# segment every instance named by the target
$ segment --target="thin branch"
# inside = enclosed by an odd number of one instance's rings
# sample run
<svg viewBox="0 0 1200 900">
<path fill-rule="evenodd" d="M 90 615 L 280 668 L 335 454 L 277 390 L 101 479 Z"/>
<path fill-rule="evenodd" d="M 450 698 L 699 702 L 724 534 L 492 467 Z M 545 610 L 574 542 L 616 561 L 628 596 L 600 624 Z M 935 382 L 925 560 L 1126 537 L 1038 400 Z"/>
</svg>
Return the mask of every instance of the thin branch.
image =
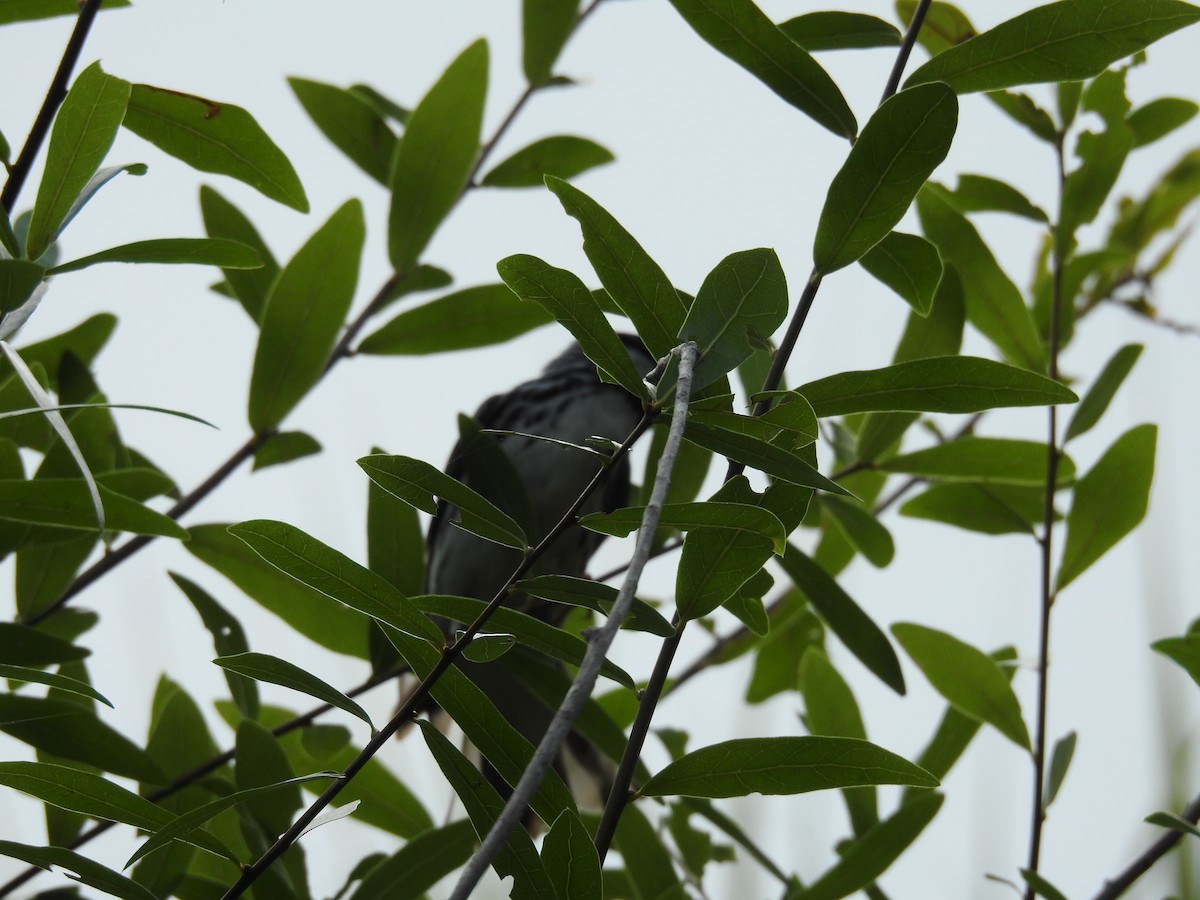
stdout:
<svg viewBox="0 0 1200 900">
<path fill-rule="evenodd" d="M 422 707 L 432 688 L 451 665 L 456 661 L 498 608 L 503 604 L 510 590 L 563 532 L 574 524 L 579 511 L 617 463 L 652 425 L 658 413 L 650 409 L 557 523 L 534 548 L 528 551 L 503 585 L 467 629 L 445 648 L 437 662 L 410 695 L 391 721 L 371 739 L 337 779 L 300 815 L 289 829 L 253 864 L 244 868 L 241 877 L 223 896 L 221 900 L 232 900 L 243 895 L 271 864 L 292 846 L 307 827 L 320 813 L 351 781 L 401 726 L 410 721 Z"/>
<path fill-rule="evenodd" d="M 86 0 L 81 7 L 75 26 L 42 105 L 17 159 L 10 169 L 8 178 L 0 197 L 0 204 L 7 212 L 11 213 L 41 147 L 50 131 L 57 112 L 68 92 L 68 85 L 101 4 L 102 0 Z"/>
<path fill-rule="evenodd" d="M 902 42 L 882 96 L 880 103 L 885 101 L 895 94 L 917 38 L 919 32 L 932 0 L 920 0 Z"/>
<path fill-rule="evenodd" d="M 1107 881 L 1101 890 L 1094 896 L 1093 900 L 1116 900 L 1139 878 L 1149 870 L 1154 863 L 1175 847 L 1184 836 L 1182 832 L 1170 829 L 1116 877 Z M 1179 816 L 1194 825 L 1200 820 L 1200 796 L 1196 796 Z"/>
<path fill-rule="evenodd" d="M 659 463 L 652 492 L 644 511 L 631 561 L 618 595 L 603 626 L 589 632 L 587 651 L 578 672 L 511 796 L 481 845 L 465 867 L 450 900 L 466 900 L 503 847 L 510 832 L 518 826 L 531 799 L 557 757 L 577 718 L 591 695 L 606 655 L 632 603 L 643 569 L 648 561 L 683 436 L 698 348 L 694 341 L 687 341 L 681 347 L 676 389 L 670 429 Z"/>
<path fill-rule="evenodd" d="M 1034 768 L 1032 814 L 1027 869 L 1034 874 L 1038 874 L 1042 828 L 1046 816 L 1044 787 L 1046 758 L 1050 619 L 1055 597 L 1053 583 L 1053 532 L 1055 520 L 1055 491 L 1061 455 L 1057 435 L 1057 406 L 1049 405 L 1048 412 L 1047 456 L 1042 531 L 1039 542 L 1041 561 L 1041 589 L 1039 619 L 1039 645 L 1037 671 L 1037 704 L 1033 756 Z M 1063 301 L 1063 274 L 1067 236 L 1055 233 L 1053 237 L 1051 303 L 1049 321 L 1048 376 L 1055 381 L 1059 378 L 1058 366 L 1061 308 Z M 1056 148 L 1059 199 L 1058 228 L 1064 220 L 1063 210 L 1065 181 L 1065 166 L 1063 137 L 1060 133 Z M 1025 888 L 1025 900 L 1035 900 L 1035 890 L 1031 882 Z"/>
</svg>

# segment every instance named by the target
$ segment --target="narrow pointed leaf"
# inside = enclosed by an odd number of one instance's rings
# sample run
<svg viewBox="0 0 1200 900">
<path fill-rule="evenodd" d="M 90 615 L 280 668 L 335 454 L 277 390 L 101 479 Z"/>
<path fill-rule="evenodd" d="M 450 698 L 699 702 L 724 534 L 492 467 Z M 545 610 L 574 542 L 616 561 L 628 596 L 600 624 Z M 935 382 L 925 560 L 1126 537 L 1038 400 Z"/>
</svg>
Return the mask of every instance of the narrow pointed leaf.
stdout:
<svg viewBox="0 0 1200 900">
<path fill-rule="evenodd" d="M 661 770 L 641 788 L 644 796 L 687 796 L 711 798 L 747 796 L 752 794 L 787 795 L 833 788 L 865 785 L 896 784 L 935 787 L 938 782 L 925 771 L 900 757 L 868 742 L 849 738 L 803 736 L 789 737 L 736 739 L 709 746 L 690 753 Z"/>
<path fill-rule="evenodd" d="M 898 659 L 886 635 L 821 566 L 790 543 L 782 561 L 784 570 L 793 583 L 807 598 L 828 626 L 860 661 L 887 685 L 902 696 L 905 692 L 905 683 Z"/>
<path fill-rule="evenodd" d="M 575 578 L 563 575 L 541 575 L 517 582 L 515 588 L 547 600 L 583 607 L 607 615 L 616 599 L 618 591 L 615 587 L 585 578 Z M 662 637 L 668 637 L 674 633 L 673 626 L 653 607 L 635 597 L 623 627 L 632 630 L 644 631 Z"/>
<path fill-rule="evenodd" d="M 67 877 L 114 897 L 124 900 L 156 900 L 155 895 L 140 884 L 81 855 L 61 847 L 39 847 L 8 841 L 0 841 L 0 856 L 12 858 L 48 870 L 53 866 L 67 873 Z"/>
<path fill-rule="evenodd" d="M 584 138 L 564 135 L 544 138 L 525 147 L 492 168 L 480 181 L 482 186 L 516 188 L 543 187 L 546 174 L 563 179 L 570 179 L 586 171 L 613 161 L 615 157 L 610 151 L 593 141 Z"/>
<path fill-rule="evenodd" d="M 291 525 L 268 520 L 252 520 L 229 527 L 229 532 L 244 542 L 269 563 L 302 583 L 350 608 L 406 633 L 424 639 L 439 648 L 445 637 L 440 628 L 417 610 L 415 606 L 384 578 Z"/>
<path fill-rule="evenodd" d="M 67 640 L 37 628 L 15 622 L 0 622 L 0 659 L 8 664 L 41 668 L 47 666 L 86 658 L 92 652 L 86 648 L 76 645 Z"/>
<path fill-rule="evenodd" d="M 578 815 L 566 810 L 552 825 L 542 845 L 541 857 L 548 875 L 555 886 L 559 900 L 601 900 L 603 883 L 600 864 L 592 839 Z"/>
<path fill-rule="evenodd" d="M 396 137 L 375 107 L 353 91 L 342 89 L 331 85 L 296 77 L 289 77 L 288 83 L 313 122 L 330 141 L 361 169 L 381 184 L 387 185 L 391 163 L 397 144 Z"/>
<path fill-rule="evenodd" d="M 836 497 L 821 497 L 821 503 L 853 546 L 873 565 L 880 568 L 885 567 L 892 561 L 895 551 L 893 539 L 887 529 L 869 512 L 851 501 L 844 501 Z"/>
<path fill-rule="evenodd" d="M 226 281 L 232 287 L 237 299 L 255 323 L 260 322 L 267 296 L 280 268 L 275 258 L 253 224 L 239 209 L 211 187 L 202 186 L 200 190 L 200 204 L 206 230 L 210 237 L 227 239 L 252 247 L 260 259 L 260 267 L 251 269 L 232 268 L 224 271 Z"/>
<path fill-rule="evenodd" d="M 700 36 L 715 49 L 747 70 L 783 99 L 835 134 L 853 140 L 857 131 L 857 122 L 834 81 L 812 57 L 778 28 L 751 0 L 671 0 L 677 11 Z"/>
<path fill-rule="evenodd" d="M 777 256 L 772 250 L 759 249 L 735 253 L 725 258 L 706 277 L 679 332 L 680 341 L 695 340 L 700 350 L 700 359 L 695 369 L 693 390 L 697 392 L 735 368 L 768 340 L 786 317 L 788 304 L 786 279 Z"/>
<path fill-rule="evenodd" d="M 887 460 L 879 465 L 884 471 L 899 472 L 931 478 L 964 480 L 973 482 L 1036 486 L 1044 485 L 1046 479 L 1047 451 L 1045 444 L 1035 441 L 968 436 L 960 438 Z M 1074 475 L 1075 467 L 1069 457 L 1063 456 L 1058 467 L 1059 484 L 1068 483 Z"/>
<path fill-rule="evenodd" d="M 1067 534 L 1057 579 L 1057 590 L 1061 590 L 1101 557 L 1140 523 L 1148 508 L 1150 487 L 1153 479 L 1157 431 L 1155 425 L 1140 425 L 1128 431 L 1115 441 L 1095 465 L 1075 485 L 1072 506 L 1067 518 Z"/>
<path fill-rule="evenodd" d="M 1040 896 L 1046 900 L 1067 900 L 1066 895 L 1047 880 L 1044 876 L 1026 869 L 1020 869 L 1022 877 L 1034 892 L 1036 896 Z"/>
<path fill-rule="evenodd" d="M 1156 812 L 1146 817 L 1144 821 L 1150 824 L 1180 832 L 1180 833 L 1200 838 L 1200 829 L 1193 823 L 1175 814 L 1166 812 Z"/>
<path fill-rule="evenodd" d="M 46 267 L 40 264 L 20 259 L 0 259 L 0 317 L 21 307 L 42 283 L 48 273 Z"/>
<path fill-rule="evenodd" d="M 235 105 L 142 84 L 134 84 L 123 123 L 126 128 L 195 169 L 230 176 L 249 185 L 268 197 L 301 212 L 309 212 L 308 201 L 299 178 L 284 153 L 261 128 L 250 113 Z"/>
<path fill-rule="evenodd" d="M 864 14 L 832 11 L 823 11 L 802 15 L 780 23 L 779 28 L 791 39 L 810 53 L 821 51 L 891 46 L 898 46 L 901 42 L 901 35 L 894 25 L 876 17 Z"/>
<path fill-rule="evenodd" d="M 676 346 L 678 333 L 686 317 L 687 307 L 663 271 L 620 223 L 594 200 L 565 181 L 552 176 L 546 178 L 546 185 L 557 197 L 567 213 L 579 221 L 584 239 L 583 248 L 608 295 L 632 322 L 652 355 L 659 359 Z"/>
<path fill-rule="evenodd" d="M 967 413 L 1002 407 L 1037 406 L 1074 402 L 1078 399 L 1072 391 L 1060 383 L 1033 372 L 983 358 L 946 356 L 912 360 L 881 369 L 840 373 L 801 386 L 796 390 L 809 400 L 818 416 L 824 417 L 871 411 L 897 411 Z"/>
<path fill-rule="evenodd" d="M 811 465 L 795 453 L 761 440 L 753 435 L 695 422 L 689 425 L 684 434 L 686 440 L 726 457 L 793 484 L 810 487 L 831 493 L 849 495 L 848 491 L 822 475 Z"/>
<path fill-rule="evenodd" d="M 488 81 L 488 46 L 481 38 L 455 59 L 410 115 L 391 170 L 391 201 L 388 224 L 388 254 L 393 267 L 397 272 L 405 272 L 413 267 L 435 232 L 465 189 L 479 148 L 480 133 Z"/>
<path fill-rule="evenodd" d="M 369 716 L 357 703 L 310 672 L 284 660 L 266 654 L 247 651 L 229 656 L 218 657 L 213 662 L 222 668 L 262 682 L 272 683 L 301 692 L 352 714 L 374 728 Z"/>
<path fill-rule="evenodd" d="M 882 240 L 903 217 L 917 193 L 948 152 L 956 130 L 958 111 L 957 99 L 948 86 L 937 84 L 900 92 L 883 103 L 871 117 L 830 186 L 819 221 L 813 251 L 814 266 L 823 276 L 858 260 Z"/>
<path fill-rule="evenodd" d="M 176 238 L 143 241 L 112 248 L 59 265 L 50 270 L 50 274 L 60 274 L 80 270 L 96 264 L 113 262 L 141 264 L 147 263 L 212 265 L 228 269 L 254 269 L 262 266 L 262 261 L 252 247 L 231 240 L 216 238 Z"/>
<path fill-rule="evenodd" d="M 1048 224 L 1049 219 L 1044 210 L 1036 206 L 1014 187 L 997 179 L 973 174 L 961 174 L 958 179 L 957 187 L 949 199 L 960 212 L 984 212 L 988 211 L 1007 212 L 1043 224 Z"/>
<path fill-rule="evenodd" d="M 981 651 L 943 632 L 911 623 L 899 623 L 892 626 L 893 633 L 936 690 L 950 703 L 966 715 L 992 725 L 1021 748 L 1029 751 L 1031 744 L 1018 701 L 1008 679 L 993 659 Z"/>
<path fill-rule="evenodd" d="M 1140 356 L 1143 349 L 1142 344 L 1127 344 L 1119 349 L 1107 363 L 1077 407 L 1071 419 L 1064 437 L 1064 443 L 1087 432 L 1097 423 L 1108 407 L 1117 391 L 1123 383 Z"/>
<path fill-rule="evenodd" d="M 542 306 L 575 337 L 584 353 L 594 362 L 608 380 L 621 385 L 636 396 L 645 398 L 647 393 L 641 377 L 620 338 L 606 318 L 589 290 L 572 272 L 549 265 L 536 257 L 522 254 L 508 257 L 497 264 L 497 271 L 505 282 L 521 299 Z"/>
<path fill-rule="evenodd" d="M 242 624 L 201 587 L 178 573 L 167 572 L 199 614 L 204 625 L 212 636 L 215 649 L 218 655 L 224 656 L 249 651 L 249 645 Z M 248 718 L 257 719 L 260 707 L 257 686 L 253 680 L 227 671 L 225 676 L 232 698 L 241 712 Z"/>
<path fill-rule="evenodd" d="M 1023 13 L 958 46 L 941 53 L 916 70 L 907 81 L 908 85 L 939 81 L 948 83 L 959 93 L 999 89 L 1024 84 L 1083 80 L 1097 75 L 1114 62 L 1142 50 L 1150 44 L 1200 18 L 1200 9 L 1177 0 L 1060 0 Z"/>
<path fill-rule="evenodd" d="M 663 837 L 637 805 L 630 803 L 623 812 L 614 835 L 614 847 L 621 855 L 633 897 L 660 900 L 684 900 L 689 896 L 680 882 Z M 610 878 L 606 875 L 606 885 Z"/>
<path fill-rule="evenodd" d="M 307 432 L 297 431 L 275 432 L 263 442 L 255 453 L 252 470 L 257 471 L 276 465 L 288 463 L 320 452 L 322 448 L 320 443 Z"/>
<path fill-rule="evenodd" d="M 1067 773 L 1072 760 L 1076 744 L 1077 732 L 1071 731 L 1058 740 L 1055 744 L 1051 757 L 1047 779 L 1045 794 L 1044 807 L 1048 808 L 1055 800 Z"/>
<path fill-rule="evenodd" d="M 1200 685 L 1200 633 L 1193 632 L 1180 637 L 1168 638 L 1157 641 L 1151 645 L 1152 649 L 1168 657 L 1179 665 Z"/>
<path fill-rule="evenodd" d="M 444 736 L 431 723 L 421 722 L 422 735 L 431 753 L 463 804 L 478 835 L 486 835 L 504 808 L 504 801 L 473 764 Z M 511 897 L 521 900 L 555 900 L 555 892 L 528 832 L 518 827 L 511 831 L 492 865 L 499 877 L 514 876 L 514 882 Z"/>
<path fill-rule="evenodd" d="M 482 496 L 428 463 L 405 456 L 372 455 L 359 459 L 359 465 L 375 483 L 392 495 L 427 513 L 434 514 L 437 509 L 435 497 L 456 506 L 459 517 L 452 523 L 487 540 L 520 550 L 527 549 L 528 540 L 519 525 Z"/>
<path fill-rule="evenodd" d="M 1174 97 L 1163 97 L 1149 102 L 1130 113 L 1126 123 L 1133 132 L 1135 148 L 1148 145 L 1166 136 L 1192 119 L 1200 109 L 1196 103 L 1190 100 Z"/>
<path fill-rule="evenodd" d="M 71 208 L 103 161 L 126 114 L 126 105 L 130 97 L 129 82 L 104 73 L 97 62 L 87 67 L 76 79 L 55 118 L 47 152 L 45 168 L 26 238 L 26 255 L 31 260 L 37 261 L 54 241 L 61 227 L 68 219 Z"/>
<path fill-rule="evenodd" d="M 550 81 L 554 65 L 577 22 L 578 0 L 524 0 L 522 7 L 522 63 L 525 76 L 531 86 L 540 86 Z"/>
<path fill-rule="evenodd" d="M 538 304 L 524 302 L 505 284 L 472 287 L 446 295 L 423 305 L 404 311 L 362 341 L 357 348 L 358 353 L 392 355 L 428 354 L 466 349 L 500 343 L 553 321 L 554 317 Z"/>
<path fill-rule="evenodd" d="M 351 896 L 349 900 L 418 900 L 440 880 L 465 864 L 479 842 L 471 823 L 466 819 L 437 828 L 432 828 L 416 836 L 391 856 L 370 870 Z"/>
<path fill-rule="evenodd" d="M 862 256 L 859 262 L 867 272 L 894 291 L 921 316 L 928 315 L 943 273 L 943 266 L 936 247 L 920 236 L 892 231 Z"/>
<path fill-rule="evenodd" d="M 794 895 L 795 900 L 836 900 L 850 895 L 870 885 L 889 868 L 892 864 L 924 830 L 940 809 L 945 796 L 937 792 L 927 791 L 904 802 L 893 815 L 877 824 L 843 850 L 837 862 L 806 889 Z"/>
<path fill-rule="evenodd" d="M 1041 522 L 1043 501 L 1041 488 L 1033 490 L 995 483 L 946 483 L 931 485 L 923 492 L 905 502 L 900 509 L 902 515 L 935 521 L 986 534 L 1034 534 L 1034 524 Z M 1023 504 L 1015 504 L 1014 490 L 1026 492 L 1035 509 L 1026 512 Z"/>
<path fill-rule="evenodd" d="M 925 235 L 938 247 L 943 260 L 957 268 L 964 291 L 968 320 L 1015 363 L 1038 372 L 1045 370 L 1045 351 L 1020 291 L 1003 270 L 972 224 L 952 206 L 951 199 L 944 190 L 931 185 L 918 194 L 916 206 Z"/>
<path fill-rule="evenodd" d="M 75 694 L 93 699 L 113 708 L 114 704 L 87 683 L 65 675 L 47 672 L 32 667 L 0 663 L 0 677 L 14 681 L 21 681 L 46 685 L 53 689 Z"/>
<path fill-rule="evenodd" d="M 784 526 L 774 514 L 763 508 L 740 503 L 706 501 L 693 503 L 669 504 L 663 507 L 660 524 L 682 530 L 705 527 L 730 529 L 765 537 L 782 553 L 785 536 Z M 608 513 L 592 513 L 581 517 L 580 524 L 593 531 L 618 536 L 626 536 L 641 526 L 644 507 L 628 507 Z"/>
<path fill-rule="evenodd" d="M 0 518 L 94 532 L 97 522 L 91 495 L 83 479 L 40 478 L 30 481 L 0 478 Z M 188 531 L 166 516 L 101 485 L 99 491 L 105 510 L 105 529 L 188 540 Z"/>
</svg>

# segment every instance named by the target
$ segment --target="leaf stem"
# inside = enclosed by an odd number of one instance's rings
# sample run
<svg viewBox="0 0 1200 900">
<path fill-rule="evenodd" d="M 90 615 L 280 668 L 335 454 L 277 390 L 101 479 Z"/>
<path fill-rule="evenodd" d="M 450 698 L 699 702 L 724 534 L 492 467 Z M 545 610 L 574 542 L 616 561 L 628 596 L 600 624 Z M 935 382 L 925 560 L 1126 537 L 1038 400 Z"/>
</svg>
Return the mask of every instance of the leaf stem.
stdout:
<svg viewBox="0 0 1200 900">
<path fill-rule="evenodd" d="M 1055 491 L 1061 455 L 1057 435 L 1057 408 L 1052 404 L 1048 410 L 1047 458 L 1044 496 L 1042 532 L 1039 542 L 1041 565 L 1041 591 L 1039 617 L 1039 642 L 1037 672 L 1037 704 L 1033 755 L 1034 769 L 1032 815 L 1027 870 L 1038 875 L 1043 824 L 1046 816 L 1044 792 L 1047 734 L 1048 666 L 1051 611 L 1055 597 L 1053 585 L 1053 532 L 1055 517 Z M 1055 234 L 1053 238 L 1052 267 L 1052 291 L 1049 321 L 1048 376 L 1057 381 L 1061 307 L 1063 300 L 1063 275 L 1065 249 L 1068 236 Z M 1064 134 L 1060 133 L 1056 145 L 1056 153 L 1059 199 L 1058 228 L 1064 220 L 1063 210 L 1065 181 Z M 1035 890 L 1032 883 L 1027 883 L 1024 900 L 1035 900 Z"/>
<path fill-rule="evenodd" d="M 81 7 L 76 23 L 42 105 L 17 159 L 9 171 L 9 176 L 0 195 L 0 204 L 6 212 L 11 213 L 41 147 L 50 131 L 57 112 L 68 92 L 68 84 L 100 7 L 102 0 L 86 0 Z"/>
</svg>

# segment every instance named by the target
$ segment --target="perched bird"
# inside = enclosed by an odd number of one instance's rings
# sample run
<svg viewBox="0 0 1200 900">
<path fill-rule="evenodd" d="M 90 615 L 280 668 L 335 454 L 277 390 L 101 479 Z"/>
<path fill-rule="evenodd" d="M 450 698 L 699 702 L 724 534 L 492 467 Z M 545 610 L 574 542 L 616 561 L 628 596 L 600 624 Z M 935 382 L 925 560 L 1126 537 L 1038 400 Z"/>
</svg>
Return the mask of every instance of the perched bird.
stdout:
<svg viewBox="0 0 1200 900">
<path fill-rule="evenodd" d="M 600 381 L 595 366 L 575 344 L 547 364 L 542 374 L 484 402 L 473 417 L 478 429 L 468 420 L 445 470 L 519 521 L 533 546 L 557 523 L 601 468 L 602 462 L 594 453 L 518 434 L 487 434 L 479 430 L 511 431 L 584 446 L 594 436 L 619 442 L 626 438 L 642 417 L 642 402 L 621 387 Z M 491 600 L 520 562 L 522 553 L 475 536 L 451 525 L 457 508 L 441 503 L 427 535 L 426 592 Z M 460 667 L 487 695 L 510 723 L 536 746 L 554 713 L 529 690 L 515 670 L 517 660 L 562 670 L 562 666 L 516 646 L 495 661 L 479 664 L 460 659 Z M 591 744 L 573 732 L 555 767 L 584 807 L 602 808 L 614 767 Z M 604 536 L 573 525 L 552 543 L 529 574 L 562 574 L 580 577 Z M 631 471 L 627 457 L 620 460 L 579 512 L 610 511 L 628 503 Z M 509 596 L 508 605 L 556 626 L 562 623 L 571 607 L 516 593 Z M 653 370 L 655 362 L 637 336 L 621 335 L 639 373 Z M 512 790 L 484 759 L 480 769 L 505 798 Z M 449 634 L 461 624 L 443 623 Z"/>
</svg>

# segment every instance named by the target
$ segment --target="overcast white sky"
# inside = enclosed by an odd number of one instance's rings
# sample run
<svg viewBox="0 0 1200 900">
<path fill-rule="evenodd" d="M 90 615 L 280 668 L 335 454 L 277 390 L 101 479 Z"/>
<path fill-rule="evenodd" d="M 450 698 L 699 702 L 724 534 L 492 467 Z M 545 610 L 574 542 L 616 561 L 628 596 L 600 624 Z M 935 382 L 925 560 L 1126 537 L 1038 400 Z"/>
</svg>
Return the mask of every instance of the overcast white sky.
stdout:
<svg viewBox="0 0 1200 900">
<path fill-rule="evenodd" d="M 113 75 L 244 105 L 289 154 L 307 189 L 313 213 L 302 217 L 225 178 L 201 177 L 129 134 L 120 134 L 110 161 L 150 163 L 148 176 L 115 180 L 72 225 L 63 243 L 70 258 L 143 237 L 201 235 L 197 185 L 211 183 L 249 213 L 280 258 L 286 258 L 349 196 L 365 202 L 369 234 L 357 301 L 361 306 L 386 278 L 385 192 L 340 155 L 311 125 L 284 80 L 291 74 L 344 86 L 363 81 L 412 106 L 456 54 L 480 35 L 492 44 L 491 84 L 484 132 L 490 134 L 521 91 L 519 5 L 513 2 L 303 4 L 147 0 L 99 19 L 80 66 L 98 58 Z M 1198 613 L 1200 496 L 1194 477 L 1200 340 L 1168 334 L 1114 310 L 1096 314 L 1062 358 L 1064 372 L 1086 378 L 1123 342 L 1143 341 L 1148 349 L 1102 424 L 1073 448 L 1082 470 L 1125 428 L 1150 420 L 1160 424 L 1158 470 L 1150 515 L 1141 529 L 1062 595 L 1054 615 L 1050 740 L 1074 728 L 1080 735 L 1074 766 L 1050 817 L 1044 844 L 1044 873 L 1071 897 L 1087 896 L 1157 835 L 1141 818 L 1179 801 L 1163 792 L 1171 762 L 1186 793 L 1198 790 L 1195 741 L 1200 705 L 1194 684 L 1146 647 L 1153 639 L 1182 632 Z M 812 236 L 828 182 L 843 160 L 847 145 L 797 113 L 694 35 L 667 3 L 608 0 L 570 43 L 558 68 L 582 86 L 537 96 L 504 140 L 496 160 L 546 134 L 581 134 L 607 145 L 619 159 L 578 182 L 631 230 L 681 288 L 694 291 L 707 271 L 729 252 L 763 245 L 777 249 L 796 295 L 809 270 Z M 353 461 L 376 445 L 441 464 L 454 440 L 455 413 L 532 374 L 566 342 L 562 331 L 544 329 L 510 344 L 477 353 L 428 358 L 359 358 L 341 365 L 285 423 L 314 433 L 326 447 L 323 455 L 256 475 L 241 472 L 186 519 L 189 524 L 263 517 L 287 520 L 361 559 L 366 480 Z M 114 310 L 121 324 L 96 369 L 110 399 L 182 408 L 219 424 L 220 431 L 138 413 L 117 415 L 125 436 L 190 489 L 246 439 L 245 400 L 255 333 L 240 308 L 206 291 L 214 272 L 194 269 L 110 266 L 58 279 L 22 337 L 25 342 L 64 330 L 97 311 Z M 79 600 L 105 616 L 88 638 L 96 686 L 119 705 L 107 719 L 141 740 L 155 680 L 167 671 L 205 703 L 226 690 L 195 615 L 163 573 L 171 567 L 199 581 L 244 619 L 254 649 L 300 661 L 337 686 L 356 684 L 366 668 L 296 637 L 178 546 L 161 540 Z M 880 573 L 857 561 L 840 581 L 878 622 L 918 621 L 986 648 L 1014 642 L 1032 664 L 1038 584 L 1036 546 L 1022 538 L 988 539 L 898 517 L 886 518 L 897 541 L 897 561 Z M 986 871 L 1014 878 L 1025 857 L 1031 765 L 1008 741 L 986 727 L 946 784 L 948 799 L 936 822 L 882 882 L 892 897 L 1004 898 L 1010 889 L 982 879 Z M 596 282 L 580 249 L 579 229 L 546 191 L 472 191 L 434 240 L 424 258 L 452 271 L 459 286 L 495 281 L 495 261 L 515 252 L 533 253 Z M 826 280 L 789 371 L 792 382 L 888 363 L 907 307 L 854 267 Z M 1054 161 L 1049 151 L 974 95 L 962 101 L 958 136 L 938 180 L 969 170 L 1008 180 L 1045 208 L 1054 208 Z M 742 702 L 749 668 L 739 664 L 698 680 L 663 706 L 660 721 L 692 731 L 692 747 L 734 736 L 799 733 L 794 695 L 752 709 Z M 781 865 L 811 879 L 828 865 L 847 825 L 839 797 L 832 793 L 730 804 Z M 0 29 L 0 129 L 18 146 L 61 55 L 72 22 L 61 19 Z M 913 666 L 906 667 L 909 697 L 892 696 L 831 639 L 831 651 L 855 687 L 873 741 L 915 757 L 943 706 Z M 1200 99 L 1194 71 L 1200 32 L 1192 29 L 1151 47 L 1149 64 L 1129 76 L 1135 103 L 1170 93 Z M 315 891 L 333 893 L 352 861 L 369 850 L 395 848 L 392 838 L 343 821 L 307 837 Z M 889 50 L 822 55 L 862 123 L 877 101 L 893 57 Z M 1017 283 L 1026 284 L 1039 232 L 1029 223 L 990 215 L 978 223 Z M 1171 318 L 1200 322 L 1195 242 L 1160 283 L 1156 303 Z M 1137 153 L 1117 191 L 1141 193 L 1200 135 L 1195 121 L 1167 141 Z M 36 843 L 44 838 L 34 804 L 0 793 L 0 837 Z M 712 896 L 763 897 L 778 892 L 749 865 L 713 878 Z M 986 434 L 1043 437 L 1042 411 L 989 414 Z M 1035 4 L 964 0 L 961 5 L 981 28 Z M 389 749 L 389 762 L 434 781 L 418 738 Z M 623 638 L 620 659 L 645 675 L 654 646 Z M 762 6 L 779 21 L 817 7 L 769 1 Z M 1028 720 L 1032 720 L 1034 678 L 1022 671 L 1016 681 Z M 647 592 L 667 593 L 673 562 L 656 565 Z M 385 719 L 394 697 L 384 690 L 367 701 L 372 714 Z M 832 5 L 891 16 L 891 5 L 865 1 Z M 694 633 L 679 656 L 685 662 L 704 649 L 706 639 Z M 302 709 L 309 704 L 279 691 L 265 696 Z M 119 866 L 119 841 L 95 851 Z M 211 723 L 222 745 L 231 737 L 213 715 Z M 36 178 L 26 187 L 21 207 L 33 202 Z M 0 754 L 22 752 L 3 738 Z M 16 868 L 0 859 L 0 878 Z M 968 350 L 990 352 L 974 337 Z"/>
</svg>

